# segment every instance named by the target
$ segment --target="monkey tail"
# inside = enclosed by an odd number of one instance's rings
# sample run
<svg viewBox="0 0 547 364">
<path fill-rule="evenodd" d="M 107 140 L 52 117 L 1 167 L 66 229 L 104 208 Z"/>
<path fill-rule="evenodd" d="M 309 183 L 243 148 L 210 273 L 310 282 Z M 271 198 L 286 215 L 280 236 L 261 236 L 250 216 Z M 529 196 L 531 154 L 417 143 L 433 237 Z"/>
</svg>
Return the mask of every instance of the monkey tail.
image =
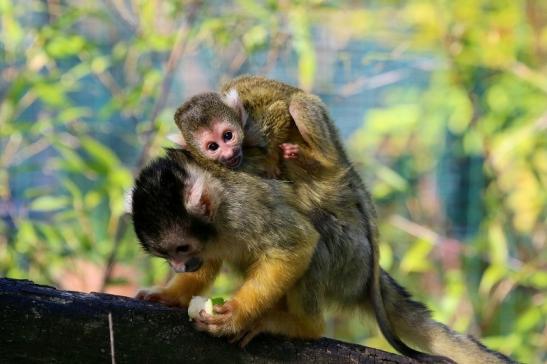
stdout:
<svg viewBox="0 0 547 364">
<path fill-rule="evenodd" d="M 448 327 L 432 319 L 429 310 L 422 304 L 412 300 L 410 294 L 403 288 L 390 276 L 385 271 L 380 271 L 380 286 L 381 298 L 372 303 L 382 332 L 391 345 L 403 354 L 424 362 L 451 362 L 471 364 L 478 363 L 496 364 L 503 363 L 516 363 L 503 354 L 490 350 L 471 336 L 456 333 Z M 429 355 L 410 348 L 399 339 L 399 337 L 421 349 L 434 355 Z M 379 310 L 375 307 L 382 303 Z"/>
<path fill-rule="evenodd" d="M 404 355 L 423 362 L 436 363 L 453 363 L 453 361 L 445 357 L 435 356 L 418 351 L 407 346 L 397 335 L 388 317 L 382 296 L 381 283 L 381 271 L 379 265 L 379 252 L 373 247 L 377 247 L 377 244 L 371 244 L 371 265 L 372 269 L 371 274 L 371 284 L 369 284 L 369 295 L 372 299 L 372 305 L 378 325 L 383 335 L 390 344 L 399 352 Z M 369 239 L 374 239 L 375 237 L 369 235 Z"/>
</svg>

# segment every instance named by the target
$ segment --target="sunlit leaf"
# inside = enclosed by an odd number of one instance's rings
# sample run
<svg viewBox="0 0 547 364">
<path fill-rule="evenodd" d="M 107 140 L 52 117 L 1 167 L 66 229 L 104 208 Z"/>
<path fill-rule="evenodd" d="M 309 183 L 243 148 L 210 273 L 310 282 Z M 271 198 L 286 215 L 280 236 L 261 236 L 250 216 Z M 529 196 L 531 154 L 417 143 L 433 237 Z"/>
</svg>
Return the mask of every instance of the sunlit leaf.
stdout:
<svg viewBox="0 0 547 364">
<path fill-rule="evenodd" d="M 117 157 L 112 150 L 95 139 L 89 137 L 85 137 L 81 139 L 81 143 L 82 147 L 88 154 L 92 159 L 95 164 L 95 167 L 99 170 L 105 173 L 109 173 L 113 171 L 118 167 L 120 163 Z"/>
<path fill-rule="evenodd" d="M 480 284 L 479 291 L 484 295 L 488 294 L 494 285 L 498 283 L 506 274 L 506 270 L 503 266 L 499 265 L 490 265 L 486 270 L 483 275 Z"/>
<path fill-rule="evenodd" d="M 47 211 L 58 210 L 66 207 L 69 202 L 67 198 L 63 196 L 56 197 L 54 196 L 41 196 L 36 199 L 31 203 L 30 208 L 36 211 Z"/>
<path fill-rule="evenodd" d="M 62 36 L 56 37 L 49 42 L 46 46 L 46 50 L 51 57 L 56 58 L 63 58 L 75 55 L 82 51 L 86 44 L 86 40 L 82 37 L 77 35 L 73 35 L 67 36 L 66 35 Z"/>
<path fill-rule="evenodd" d="M 400 265 L 401 271 L 409 273 L 412 272 L 421 272 L 426 271 L 431 268 L 431 264 L 428 256 L 433 246 L 431 242 L 423 239 L 419 239 L 414 242 L 410 248 L 406 253 Z"/>
</svg>

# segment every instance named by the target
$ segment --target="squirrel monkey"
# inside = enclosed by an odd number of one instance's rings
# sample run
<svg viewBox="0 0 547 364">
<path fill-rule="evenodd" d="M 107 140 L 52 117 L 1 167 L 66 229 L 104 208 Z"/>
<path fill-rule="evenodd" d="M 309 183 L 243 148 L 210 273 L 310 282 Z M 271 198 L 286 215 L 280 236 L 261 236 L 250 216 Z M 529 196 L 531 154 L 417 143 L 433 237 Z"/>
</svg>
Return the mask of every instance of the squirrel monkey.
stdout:
<svg viewBox="0 0 547 364">
<path fill-rule="evenodd" d="M 139 174 L 132 195 L 132 216 L 137 237 L 147 252 L 166 259 L 177 273 L 166 287 L 140 291 L 136 297 L 170 304 L 186 306 L 193 295 L 198 295 L 214 281 L 223 261 L 227 261 L 246 276 L 244 283 L 231 299 L 221 306 L 215 306 L 216 315 L 197 322 L 197 326 L 216 335 L 234 335 L 244 333 L 265 315 L 289 314 L 293 320 L 272 321 L 276 328 L 261 327 L 264 331 L 290 332 L 301 337 L 315 338 L 321 335 L 324 325 L 319 318 L 306 316 L 295 303 L 287 303 L 288 298 L 293 299 L 295 286 L 307 269 L 320 236 L 309 220 L 293 201 L 297 200 L 291 187 L 279 181 L 266 180 L 244 173 L 233 172 L 223 168 L 214 173 L 199 166 L 182 151 L 170 150 L 167 158 L 161 158 L 153 162 Z"/>
<path fill-rule="evenodd" d="M 267 177 L 282 178 L 287 177 L 282 168 L 281 156 L 285 159 L 298 159 L 302 147 L 318 147 L 322 153 L 327 155 L 334 151 L 328 150 L 330 142 L 324 145 L 319 141 L 309 139 L 315 136 L 306 117 L 317 117 L 328 118 L 326 110 L 320 99 L 299 89 L 283 83 L 256 76 L 244 76 L 223 84 L 221 93 L 208 92 L 196 95 L 184 103 L 175 114 L 175 121 L 181 133 L 172 137 L 176 143 L 189 150 L 198 158 L 215 161 L 229 168 L 233 169 L 241 167 L 246 153 L 253 147 L 262 152 L 264 158 L 248 161 L 242 169 L 252 171 Z M 320 158 L 318 162 L 327 162 L 329 159 L 321 159 L 317 152 L 310 150 L 310 161 Z M 326 126 L 327 121 L 311 120 L 314 129 Z M 313 108 L 311 113 L 304 108 Z"/>
<path fill-rule="evenodd" d="M 244 347 L 257 333 L 266 332 L 302 338 L 319 338 L 324 330 L 323 310 L 327 303 L 350 309 L 357 308 L 370 312 L 371 300 L 369 296 L 370 272 L 363 263 L 370 260 L 370 245 L 363 239 L 367 226 L 357 221 L 340 222 L 337 216 L 319 209 L 310 214 L 299 204 L 294 191 L 288 184 L 276 180 L 260 178 L 247 173 L 221 168 L 199 166 L 185 151 L 169 150 L 168 157 L 155 160 L 139 174 L 132 195 L 132 212 L 135 231 L 141 244 L 148 253 L 167 259 L 177 273 L 166 286 L 140 290 L 138 298 L 183 306 L 187 305 L 192 296 L 201 294 L 214 280 L 223 262 L 229 263 L 244 274 L 244 282 L 230 301 L 214 307 L 214 316 L 202 312 L 196 323 L 197 328 L 219 336 L 234 336 Z M 417 352 L 413 356 L 423 362 L 452 362 L 446 356 L 459 363 L 512 363 L 509 358 L 487 349 L 471 337 L 458 334 L 432 319 L 426 307 L 416 301 L 385 272 L 381 271 L 381 293 L 384 297 L 389 318 L 397 333 L 421 349 L 444 357 L 432 356 Z"/>
</svg>

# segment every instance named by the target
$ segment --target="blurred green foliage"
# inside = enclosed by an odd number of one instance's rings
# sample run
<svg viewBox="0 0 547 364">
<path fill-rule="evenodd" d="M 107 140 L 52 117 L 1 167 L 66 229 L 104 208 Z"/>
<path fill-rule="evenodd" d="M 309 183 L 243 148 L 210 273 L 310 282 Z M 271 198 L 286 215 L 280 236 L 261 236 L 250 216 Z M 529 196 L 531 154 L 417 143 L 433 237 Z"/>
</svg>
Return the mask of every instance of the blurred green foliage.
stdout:
<svg viewBox="0 0 547 364">
<path fill-rule="evenodd" d="M 284 56 L 294 60 L 287 71 L 292 82 L 312 92 L 328 72 L 317 50 L 324 46 L 315 34 L 326 33 L 339 45 L 376 44 L 362 61 L 363 65 L 391 60 L 415 59 L 410 69 L 389 74 L 396 80 L 377 90 L 380 102 L 364 113 L 362 126 L 348 139 L 348 149 L 379 204 L 382 241 L 382 266 L 432 308 L 436 318 L 461 331 L 480 336 L 488 346 L 528 363 L 546 362 L 547 272 L 546 202 L 547 198 L 547 4 L 539 0 L 371 1 L 365 3 L 315 0 L 287 2 L 242 0 L 231 2 L 171 1 L 86 1 L 0 0 L 0 275 L 72 287 L 67 279 L 76 273 L 95 290 L 133 284 L 162 283 L 168 271 L 164 263 L 143 255 L 123 214 L 125 192 L 131 187 L 132 177 L 145 161 L 160 153 L 166 133 L 174 128 L 171 117 L 184 92 L 197 77 L 214 80 L 213 84 L 242 72 L 244 64 L 258 63 L 257 71 L 268 75 Z M 380 336 L 346 314 L 332 313 L 327 334 L 361 343 L 390 349 Z M 414 70 L 428 71 L 428 81 L 410 86 L 395 82 Z M 238 282 L 224 273 L 215 286 L 215 293 L 227 296 Z M 192 63 L 197 54 L 209 54 L 204 69 L 212 74 L 193 74 Z M 116 265 L 130 270 L 124 275 L 114 275 Z M 465 181 L 454 193 L 453 181 Z M 470 228 L 462 233 L 456 228 L 460 223 Z M 373 83 L 365 77 L 364 86 Z"/>
</svg>

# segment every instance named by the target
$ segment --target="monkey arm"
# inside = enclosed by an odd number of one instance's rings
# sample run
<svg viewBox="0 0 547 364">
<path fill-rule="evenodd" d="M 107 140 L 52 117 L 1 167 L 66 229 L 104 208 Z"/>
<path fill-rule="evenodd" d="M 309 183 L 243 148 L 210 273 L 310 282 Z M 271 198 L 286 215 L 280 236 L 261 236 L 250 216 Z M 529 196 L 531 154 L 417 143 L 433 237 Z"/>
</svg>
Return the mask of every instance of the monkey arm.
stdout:
<svg viewBox="0 0 547 364">
<path fill-rule="evenodd" d="M 145 289 L 141 289 L 137 294 L 136 298 L 151 301 L 161 302 L 168 305 L 177 306 L 187 306 L 192 297 L 199 294 L 211 285 L 218 273 L 222 264 L 222 260 L 206 260 L 200 269 L 194 272 L 180 273 L 174 275 L 165 287 L 156 287 Z"/>
<path fill-rule="evenodd" d="M 298 244 L 298 249 L 290 251 L 278 248 L 272 249 L 263 253 L 249 269 L 243 284 L 231 300 L 221 306 L 215 306 L 216 315 L 203 314 L 196 322 L 197 328 L 219 336 L 235 334 L 249 328 L 256 319 L 260 317 L 279 301 L 303 274 L 307 268 L 315 247 L 319 234 L 313 229 L 308 235 L 305 240 Z"/>
</svg>

